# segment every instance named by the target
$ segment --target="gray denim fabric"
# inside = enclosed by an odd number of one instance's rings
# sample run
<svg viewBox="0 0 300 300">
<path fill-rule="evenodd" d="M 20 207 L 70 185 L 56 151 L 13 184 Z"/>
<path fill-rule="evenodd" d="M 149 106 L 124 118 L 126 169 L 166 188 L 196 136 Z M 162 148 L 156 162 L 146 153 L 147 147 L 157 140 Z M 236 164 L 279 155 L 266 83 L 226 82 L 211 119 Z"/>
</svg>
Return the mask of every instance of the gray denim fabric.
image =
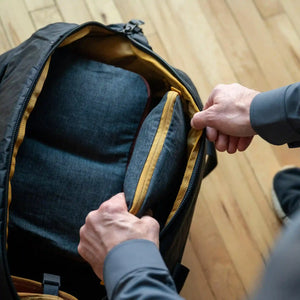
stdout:
<svg viewBox="0 0 300 300">
<path fill-rule="evenodd" d="M 153 216 L 157 219 L 161 226 L 163 226 L 169 214 L 177 194 L 181 182 L 187 159 L 186 156 L 187 137 L 188 129 L 179 95 L 175 102 L 170 125 L 165 139 L 164 144 L 155 167 L 143 205 L 138 215 L 141 216 L 150 208 L 153 212 Z M 131 204 L 135 195 L 136 188 L 138 183 L 158 128 L 163 110 L 165 106 L 167 98 L 167 93 L 159 104 L 152 110 L 143 123 L 136 141 L 134 149 L 127 171 L 124 183 L 124 190 L 127 202 Z"/>
<path fill-rule="evenodd" d="M 148 98 L 148 91 L 144 80 L 137 74 L 118 68 L 82 58 L 62 49 L 54 54 L 45 85 L 27 124 L 26 136 L 18 154 L 15 174 L 12 181 L 12 204 L 10 208 L 8 256 L 12 274 L 24 276 L 40 280 L 43 272 L 62 275 L 62 289 L 69 290 L 69 285 L 85 292 L 99 289 L 99 281 L 77 252 L 77 247 L 79 240 L 79 229 L 83 225 L 87 214 L 113 195 L 123 190 L 123 184 L 131 147 L 136 135 Z M 87 287 L 82 287 L 84 280 Z"/>
</svg>

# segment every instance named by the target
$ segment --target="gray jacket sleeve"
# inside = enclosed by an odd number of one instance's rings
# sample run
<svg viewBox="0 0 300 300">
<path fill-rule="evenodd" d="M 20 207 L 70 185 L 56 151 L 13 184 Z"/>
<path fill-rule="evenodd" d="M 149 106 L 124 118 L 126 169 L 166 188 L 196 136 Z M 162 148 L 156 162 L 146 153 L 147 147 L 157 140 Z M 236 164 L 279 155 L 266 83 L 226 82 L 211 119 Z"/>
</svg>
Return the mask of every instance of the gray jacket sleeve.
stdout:
<svg viewBox="0 0 300 300">
<path fill-rule="evenodd" d="M 155 244 L 147 240 L 128 240 L 114 247 L 108 254 L 104 263 L 104 281 L 107 293 L 108 299 L 135 299 L 139 300 L 143 299 L 158 299 L 163 300 L 168 299 L 176 300 L 183 299 L 178 294 L 172 278 L 162 258 L 158 249 Z"/>
<path fill-rule="evenodd" d="M 296 300 L 300 299 L 300 283 L 299 285 L 300 271 L 299 265 L 300 259 L 300 234 L 299 230 L 300 224 L 300 211 L 293 216 L 293 221 L 288 226 L 284 227 L 282 232 L 267 263 L 265 272 L 256 291 L 251 300 Z"/>
<path fill-rule="evenodd" d="M 250 118 L 252 127 L 262 138 L 271 143 L 277 145 L 288 143 L 290 147 L 296 147 L 300 146 L 300 83 L 296 83 L 281 88 L 258 94 L 252 101 L 250 109 Z"/>
</svg>

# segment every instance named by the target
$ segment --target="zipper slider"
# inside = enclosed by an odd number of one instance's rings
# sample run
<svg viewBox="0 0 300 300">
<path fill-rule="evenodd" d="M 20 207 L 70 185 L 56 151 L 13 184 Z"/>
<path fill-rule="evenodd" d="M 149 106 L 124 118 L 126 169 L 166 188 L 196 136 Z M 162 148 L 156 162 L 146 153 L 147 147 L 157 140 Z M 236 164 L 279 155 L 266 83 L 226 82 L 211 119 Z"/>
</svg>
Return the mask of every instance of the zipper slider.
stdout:
<svg viewBox="0 0 300 300">
<path fill-rule="evenodd" d="M 138 33 L 142 32 L 142 29 L 138 26 L 145 24 L 142 20 L 137 20 L 135 19 L 131 20 L 123 26 L 122 32 L 128 35 L 132 34 L 133 33 Z"/>
</svg>

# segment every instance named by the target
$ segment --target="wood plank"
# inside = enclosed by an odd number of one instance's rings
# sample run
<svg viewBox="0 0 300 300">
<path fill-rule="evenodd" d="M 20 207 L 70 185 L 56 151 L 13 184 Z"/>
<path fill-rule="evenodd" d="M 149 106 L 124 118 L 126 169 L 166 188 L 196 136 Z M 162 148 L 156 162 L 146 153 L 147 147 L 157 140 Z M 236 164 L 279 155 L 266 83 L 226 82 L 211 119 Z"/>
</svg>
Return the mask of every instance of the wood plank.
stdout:
<svg viewBox="0 0 300 300">
<path fill-rule="evenodd" d="M 292 77 L 286 68 L 281 56 L 280 55 L 277 50 L 274 42 L 270 36 L 266 26 L 255 6 L 252 1 L 227 0 L 229 6 L 236 19 L 239 24 L 245 38 L 254 54 L 263 73 L 271 88 L 277 88 L 292 83 Z"/>
<path fill-rule="evenodd" d="M 254 2 L 256 5 L 261 15 L 265 18 L 279 14 L 281 14 L 283 11 L 280 1 L 276 0 L 267 0 L 269 1 L 261 0 L 254 0 Z"/>
<path fill-rule="evenodd" d="M 2 0 L 0 3 L 1 20 L 3 28 L 5 32 L 11 46 L 13 47 L 18 45 L 26 39 L 29 38 L 34 31 L 34 27 L 26 7 L 23 1 L 15 0 Z"/>
<path fill-rule="evenodd" d="M 183 257 L 183 261 L 186 266 L 192 266 L 192 271 L 191 269 L 182 290 L 180 294 L 182 296 L 186 299 L 193 300 L 216 300 L 213 289 L 210 285 L 208 279 L 206 277 L 205 271 L 199 261 L 197 253 L 193 244 L 194 243 L 190 241 L 191 237 L 190 236 L 187 242 L 184 255 Z M 198 246 L 195 247 L 198 248 Z"/>
<path fill-rule="evenodd" d="M 42 28 L 43 27 L 47 25 L 52 23 L 59 22 L 63 21 L 61 16 L 56 6 L 51 6 L 43 9 L 36 10 L 31 12 L 31 15 L 36 29 Z"/>
<path fill-rule="evenodd" d="M 300 21 L 299 17 L 300 7 L 300 0 L 280 0 L 282 7 L 283 7 L 286 14 L 290 20 L 298 34 L 299 36 L 300 34 Z"/>
<path fill-rule="evenodd" d="M 205 297 L 202 298 L 201 290 L 198 285 L 208 284 L 205 295 L 211 296 L 207 291 L 209 286 L 215 299 L 241 299 L 245 294 L 245 289 L 237 271 L 232 261 L 232 259 L 226 247 L 224 239 L 220 234 L 220 230 L 216 225 L 216 214 L 209 209 L 208 203 L 211 199 L 206 191 L 200 193 L 191 228 L 188 245 L 182 262 L 191 268 L 187 286 L 190 285 L 192 289 L 185 289 L 181 294 L 190 300 L 205 299 Z M 191 252 L 197 258 L 189 263 L 188 258 Z M 197 278 L 199 269 L 204 272 Z M 206 278 L 200 283 L 203 276 Z"/>
<path fill-rule="evenodd" d="M 118 23 L 122 23 L 123 21 L 121 16 L 113 0 L 104 0 L 100 1 L 96 0 L 85 0 L 86 3 L 90 13 L 93 19 L 94 20 L 104 24 Z"/>
<path fill-rule="evenodd" d="M 259 137 L 256 137 L 252 143 L 252 145 L 245 153 L 246 156 L 255 176 L 261 185 L 261 188 L 265 196 L 270 199 L 271 186 L 273 177 L 276 173 L 281 167 L 275 155 L 272 155 L 272 150 L 274 146 L 271 145 Z"/>
<path fill-rule="evenodd" d="M 233 193 L 226 203 L 226 209 L 233 212 L 236 206 L 239 209 L 240 217 L 237 221 L 239 226 L 244 224 L 249 235 L 249 239 L 253 239 L 257 249 L 262 257 L 268 256 L 269 252 L 273 245 L 274 233 L 273 222 L 279 225 L 277 218 L 274 216 L 273 209 L 268 206 L 268 209 L 271 214 L 264 210 L 264 215 L 261 211 L 261 203 L 256 203 L 255 198 L 260 202 L 269 200 L 260 193 L 259 198 L 257 192 L 261 189 L 257 180 L 255 182 L 253 175 L 249 174 L 251 170 L 247 164 L 247 159 L 244 153 L 238 153 L 234 156 L 224 153 L 221 154 L 222 163 L 222 170 L 224 170 L 224 176 L 228 179 L 229 193 Z M 237 216 L 237 211 L 233 213 Z M 271 219 L 267 220 L 267 215 Z M 253 177 L 249 179 L 249 175 Z"/>
<path fill-rule="evenodd" d="M 234 74 L 227 61 L 206 19 L 197 2 L 191 1 L 187 7 L 185 0 L 177 0 L 172 2 L 164 1 L 143 1 L 145 9 L 152 12 L 151 16 L 157 32 L 166 45 L 170 62 L 177 67 L 185 71 L 192 79 L 196 85 L 203 99 L 207 98 L 213 86 L 220 82 L 230 82 L 235 81 Z M 194 16 L 192 19 L 187 16 Z"/>
<path fill-rule="evenodd" d="M 36 10 L 45 8 L 50 6 L 54 6 L 55 5 L 54 0 L 24 0 L 27 8 L 29 12 Z"/>
<path fill-rule="evenodd" d="M 278 161 L 279 161 L 280 167 L 283 167 L 289 165 L 299 166 L 300 148 L 288 148 L 288 146 L 287 145 L 283 145 L 281 146 L 276 146 L 272 147 L 272 149 L 275 154 Z"/>
<path fill-rule="evenodd" d="M 239 83 L 253 89 L 259 90 L 263 90 L 269 87 L 264 75 L 258 64 L 254 55 L 248 45 L 240 29 L 239 25 L 236 21 L 225 1 L 215 1 L 199 0 L 201 8 L 207 17 L 207 19 L 222 48 L 222 49 L 234 71 L 236 77 Z"/>
<path fill-rule="evenodd" d="M 85 1 L 83 0 L 56 0 L 56 5 L 61 14 L 63 18 L 63 21 L 67 22 L 80 24 L 85 22 L 92 21 L 92 17 L 87 6 Z"/>
<path fill-rule="evenodd" d="M 240 163 L 242 167 L 242 171 L 251 190 L 252 199 L 249 201 L 254 201 L 259 209 L 259 213 L 257 213 L 256 217 L 262 218 L 264 223 L 267 228 L 262 227 L 265 233 L 268 231 L 271 235 L 266 237 L 270 249 L 272 247 L 273 241 L 281 227 L 281 224 L 275 214 L 271 202 L 270 194 L 270 190 L 268 190 L 266 194 L 262 187 L 265 183 L 260 181 L 260 178 L 257 177 L 253 168 L 257 167 L 253 161 L 257 158 L 251 156 L 251 151 L 260 151 L 255 149 L 255 140 L 251 148 L 251 150 L 247 150 L 244 154 L 239 157 Z M 264 160 L 270 155 L 273 159 L 277 159 L 276 155 L 273 155 L 271 151 L 269 153 L 265 153 L 266 156 L 258 159 L 263 159 L 263 161 L 257 161 L 257 165 L 262 165 Z M 269 188 L 271 187 L 272 176 L 267 179 L 269 183 Z M 260 230 L 258 227 L 257 229 L 259 232 Z"/>
<path fill-rule="evenodd" d="M 1 18 L 0 16 L 0 42 L 1 40 L 0 47 L 0 55 L 5 52 L 9 50 L 11 47 L 11 46 L 7 37 L 4 29 L 2 25 Z"/>
<path fill-rule="evenodd" d="M 248 294 L 253 288 L 253 281 L 261 269 L 263 262 L 261 253 L 257 245 L 254 240 L 242 214 L 238 203 L 243 200 L 239 199 L 236 199 L 234 194 L 231 191 L 233 185 L 229 177 L 224 174 L 224 168 L 222 168 L 222 163 L 221 161 L 220 169 L 215 171 L 210 177 L 206 179 L 210 184 L 208 189 L 205 184 L 202 188 L 203 192 L 208 199 L 207 204 L 210 213 L 214 215 L 214 219 L 217 227 L 232 261 L 232 263 L 242 282 Z M 221 185 L 215 184 L 216 182 L 220 182 L 221 178 L 226 178 L 226 185 Z M 251 264 L 247 263 L 251 260 Z"/>
<path fill-rule="evenodd" d="M 289 18 L 284 14 L 280 14 L 267 19 L 266 22 L 272 37 L 276 44 L 276 47 L 282 58 L 284 62 L 286 67 L 289 71 L 292 76 L 293 83 L 300 80 L 300 37 L 295 30 L 294 26 L 290 22 Z"/>
</svg>

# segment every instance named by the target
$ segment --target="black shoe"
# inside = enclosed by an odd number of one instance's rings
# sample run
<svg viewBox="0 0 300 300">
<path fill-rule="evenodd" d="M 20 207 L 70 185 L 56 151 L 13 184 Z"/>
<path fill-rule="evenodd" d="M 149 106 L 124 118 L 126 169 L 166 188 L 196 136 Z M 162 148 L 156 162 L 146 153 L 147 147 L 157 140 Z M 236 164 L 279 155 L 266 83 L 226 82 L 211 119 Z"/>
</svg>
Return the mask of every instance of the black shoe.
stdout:
<svg viewBox="0 0 300 300">
<path fill-rule="evenodd" d="M 300 208 L 300 168 L 294 167 L 285 167 L 275 175 L 273 181 L 272 198 L 275 211 L 277 215 L 282 221 L 284 224 L 288 224 L 292 215 Z"/>
</svg>

